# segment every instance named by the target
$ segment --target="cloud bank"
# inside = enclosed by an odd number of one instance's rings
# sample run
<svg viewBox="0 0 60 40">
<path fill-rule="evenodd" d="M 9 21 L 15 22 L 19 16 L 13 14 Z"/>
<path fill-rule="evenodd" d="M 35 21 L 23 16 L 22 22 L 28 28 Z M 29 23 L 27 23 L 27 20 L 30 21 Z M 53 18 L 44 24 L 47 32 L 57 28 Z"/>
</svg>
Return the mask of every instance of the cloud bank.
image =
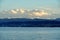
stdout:
<svg viewBox="0 0 60 40">
<path fill-rule="evenodd" d="M 3 16 L 0 16 L 0 18 L 2 17 L 5 18 L 9 18 L 7 17 L 14 18 L 52 18 L 56 17 L 56 14 L 59 13 L 60 13 L 60 12 L 57 11 L 59 10 L 54 10 L 46 8 L 47 9 L 31 9 L 33 10 L 27 9 L 14 9 L 6 11 L 4 11 L 0 12 L 0 14 Z"/>
</svg>

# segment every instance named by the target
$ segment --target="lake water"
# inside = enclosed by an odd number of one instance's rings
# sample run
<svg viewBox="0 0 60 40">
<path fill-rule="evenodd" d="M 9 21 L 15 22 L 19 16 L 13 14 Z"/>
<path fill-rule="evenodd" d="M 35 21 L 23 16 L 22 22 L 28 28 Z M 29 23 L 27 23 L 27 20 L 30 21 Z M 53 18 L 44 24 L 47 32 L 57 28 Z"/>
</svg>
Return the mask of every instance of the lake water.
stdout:
<svg viewBox="0 0 60 40">
<path fill-rule="evenodd" d="M 49 28 L 45 27 L 46 28 L 36 27 L 24 27 L 26 28 L 22 27 L 0 27 L 0 40 L 60 40 L 60 28 L 55 28 L 57 27 L 53 28 Z"/>
</svg>

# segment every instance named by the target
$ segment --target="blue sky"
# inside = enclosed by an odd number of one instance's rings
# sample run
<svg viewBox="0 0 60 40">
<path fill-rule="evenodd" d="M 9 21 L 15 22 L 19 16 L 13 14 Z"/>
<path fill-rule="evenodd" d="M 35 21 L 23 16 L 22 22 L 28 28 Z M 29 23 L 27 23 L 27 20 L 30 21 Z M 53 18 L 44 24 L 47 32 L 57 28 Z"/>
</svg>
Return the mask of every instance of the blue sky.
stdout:
<svg viewBox="0 0 60 40">
<path fill-rule="evenodd" d="M 31 9 L 41 7 L 49 7 L 54 8 L 58 8 L 58 0 L 1 0 L 0 3 L 2 11 L 3 10 L 8 9 L 21 8 L 26 8 Z"/>
</svg>

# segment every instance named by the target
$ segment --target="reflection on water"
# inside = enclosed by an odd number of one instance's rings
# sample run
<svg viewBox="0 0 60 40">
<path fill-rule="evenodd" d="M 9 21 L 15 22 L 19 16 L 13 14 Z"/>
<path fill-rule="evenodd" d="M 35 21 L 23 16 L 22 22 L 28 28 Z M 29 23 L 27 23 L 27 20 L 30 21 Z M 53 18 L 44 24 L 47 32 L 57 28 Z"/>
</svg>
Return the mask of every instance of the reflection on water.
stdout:
<svg viewBox="0 0 60 40">
<path fill-rule="evenodd" d="M 36 28 L 32 27 L 34 28 L 30 27 L 32 28 L 26 28 L 28 27 L 24 28 L 18 27 L 19 28 L 15 27 L 14 28 L 10 27 L 7 27 L 3 28 L 5 27 L 0 27 L 0 40 L 60 40 L 60 28 L 42 28 L 34 27 Z"/>
</svg>

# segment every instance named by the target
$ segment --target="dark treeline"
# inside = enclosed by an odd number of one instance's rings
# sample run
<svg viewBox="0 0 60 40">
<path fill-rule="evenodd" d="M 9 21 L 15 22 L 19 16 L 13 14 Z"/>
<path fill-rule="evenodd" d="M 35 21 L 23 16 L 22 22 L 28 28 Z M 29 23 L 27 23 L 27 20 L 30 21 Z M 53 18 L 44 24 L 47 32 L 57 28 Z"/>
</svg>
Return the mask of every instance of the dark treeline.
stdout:
<svg viewBox="0 0 60 40">
<path fill-rule="evenodd" d="M 0 27 L 60 27 L 60 22 L 58 19 L 56 20 L 57 19 L 53 20 L 49 19 L 51 20 L 47 19 L 32 19 L 20 18 L 14 18 L 12 19 L 0 19 Z"/>
</svg>

